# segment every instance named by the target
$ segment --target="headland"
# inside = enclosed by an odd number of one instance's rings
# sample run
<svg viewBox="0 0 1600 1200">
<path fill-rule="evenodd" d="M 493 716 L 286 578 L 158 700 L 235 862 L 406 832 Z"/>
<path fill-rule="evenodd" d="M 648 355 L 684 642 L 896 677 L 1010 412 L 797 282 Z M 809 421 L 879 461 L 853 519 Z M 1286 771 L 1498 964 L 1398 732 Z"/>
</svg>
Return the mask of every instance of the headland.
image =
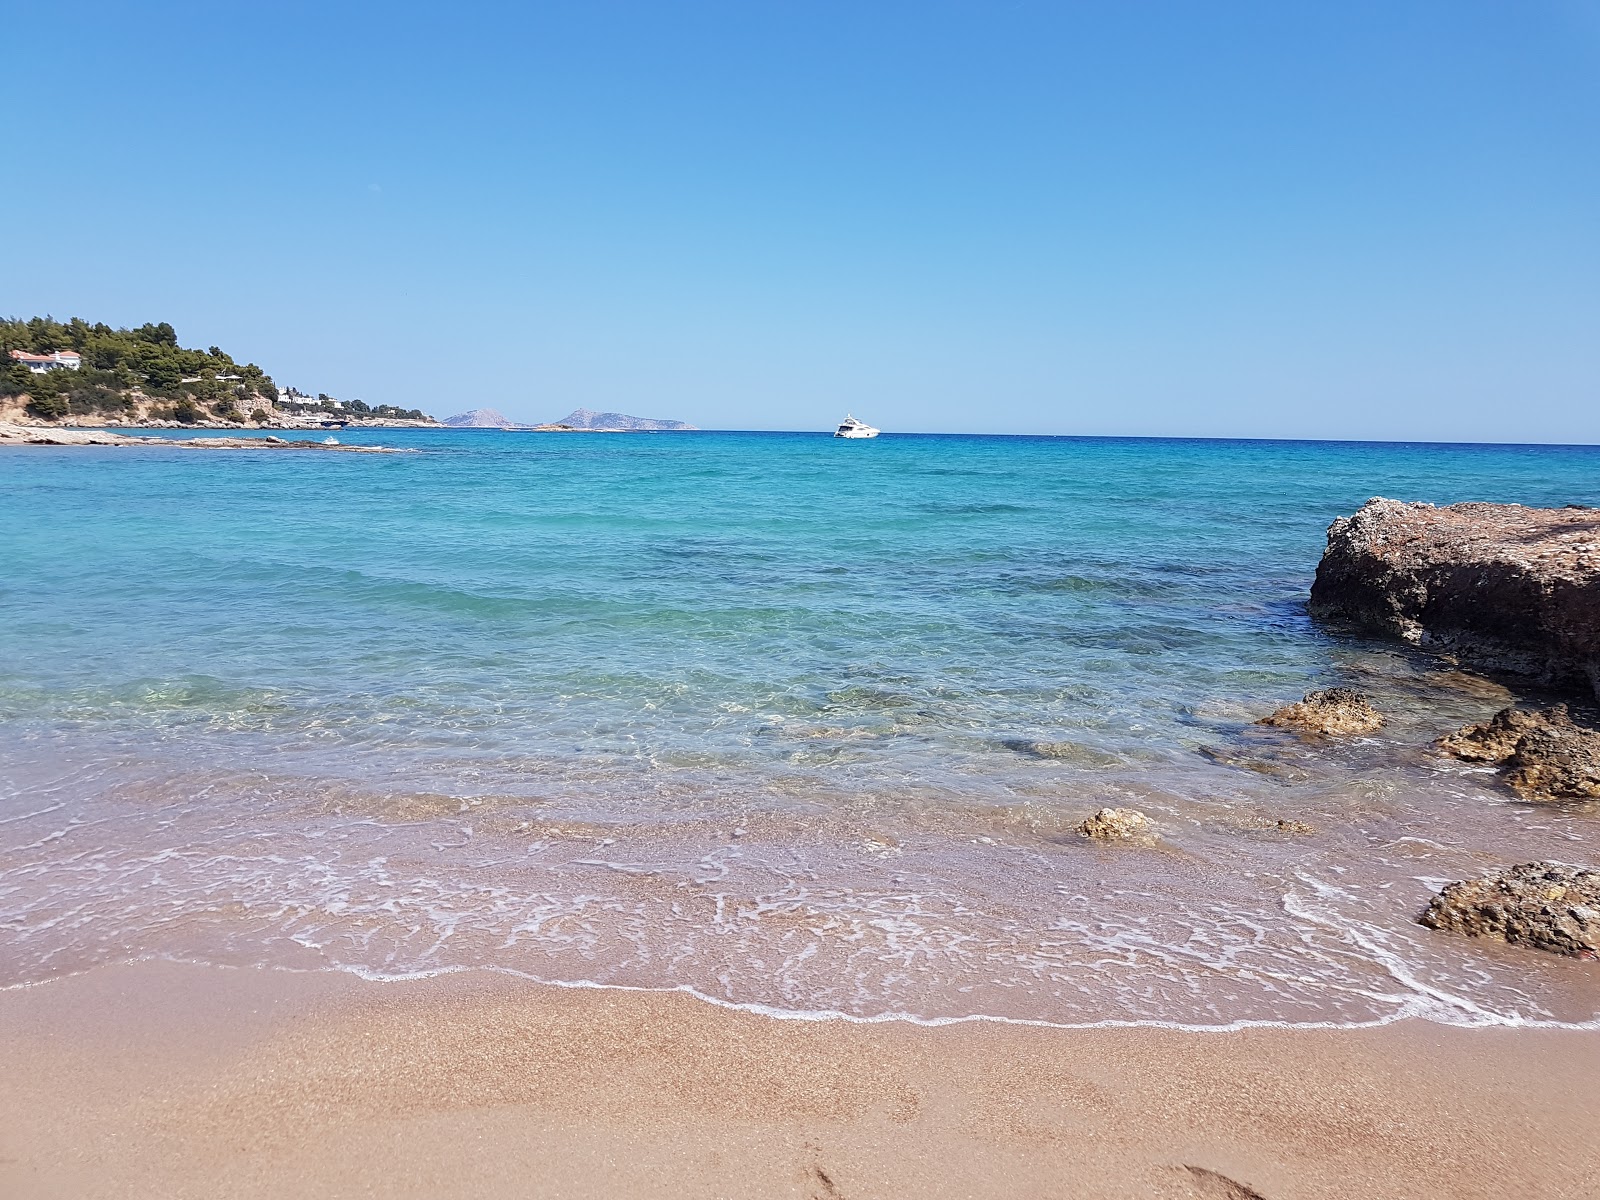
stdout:
<svg viewBox="0 0 1600 1200">
<path fill-rule="evenodd" d="M 28 319 L 0 319 L 0 423 L 74 428 L 109 427 L 300 430 L 351 426 L 437 428 L 440 423 L 419 410 L 304 393 L 292 387 L 280 388 L 267 371 L 253 362 L 241 363 L 220 347 L 184 348 L 170 322 L 148 323 L 136 328 L 116 328 L 75 318 L 63 323 L 47 316 Z"/>
<path fill-rule="evenodd" d="M 0 445 L 75 446 L 134 446 L 210 450 L 307 450 L 352 453 L 401 453 L 407 451 L 392 447 L 338 444 L 324 440 L 289 440 L 270 434 L 248 437 L 200 437 L 181 439 L 153 436 L 128 435 L 99 429 L 94 430 L 55 426 L 29 426 L 0 423 Z"/>
</svg>

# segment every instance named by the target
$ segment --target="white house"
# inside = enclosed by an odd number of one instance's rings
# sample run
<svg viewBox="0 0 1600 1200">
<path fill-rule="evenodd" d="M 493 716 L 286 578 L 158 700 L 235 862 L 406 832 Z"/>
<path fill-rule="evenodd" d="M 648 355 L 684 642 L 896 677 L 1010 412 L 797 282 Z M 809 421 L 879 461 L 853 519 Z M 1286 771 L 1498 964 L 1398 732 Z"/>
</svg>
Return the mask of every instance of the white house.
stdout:
<svg viewBox="0 0 1600 1200">
<path fill-rule="evenodd" d="M 13 360 L 26 366 L 33 373 L 42 374 L 55 369 L 62 368 L 76 370 L 81 367 L 81 357 L 77 352 L 68 350 L 59 350 L 47 355 L 32 354 L 15 349 L 9 352 Z"/>
</svg>

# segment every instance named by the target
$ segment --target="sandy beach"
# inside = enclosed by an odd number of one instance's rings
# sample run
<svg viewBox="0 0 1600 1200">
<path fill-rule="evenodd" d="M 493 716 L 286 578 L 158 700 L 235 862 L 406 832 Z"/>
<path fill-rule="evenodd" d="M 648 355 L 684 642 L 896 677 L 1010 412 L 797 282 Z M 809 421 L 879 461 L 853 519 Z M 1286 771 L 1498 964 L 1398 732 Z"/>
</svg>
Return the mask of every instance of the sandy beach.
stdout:
<svg viewBox="0 0 1600 1200">
<path fill-rule="evenodd" d="M 1600 1035 L 1584 1031 L 1464 1030 L 1411 1021 L 1366 1031 L 1257 1029 L 1222 1034 L 1145 1029 L 1060 1030 L 978 1023 L 940 1027 L 781 1020 L 722 1009 L 683 995 L 546 987 L 481 973 L 402 983 L 370 983 L 346 976 L 140 963 L 0 993 L 0 1045 L 7 1067 L 0 1095 L 0 1193 L 10 1197 L 390 1196 L 929 1197 L 1590 1197 L 1600 1194 Z"/>
<path fill-rule="evenodd" d="M 0 1200 L 1600 1200 L 1600 42 L 1600 0 L 1513 5 L 863 4 L 185 5 L 159 1 L 41 9 L 0 75 L 20 124 L 0 208 L 12 230 L 0 342 Z"/>
</svg>

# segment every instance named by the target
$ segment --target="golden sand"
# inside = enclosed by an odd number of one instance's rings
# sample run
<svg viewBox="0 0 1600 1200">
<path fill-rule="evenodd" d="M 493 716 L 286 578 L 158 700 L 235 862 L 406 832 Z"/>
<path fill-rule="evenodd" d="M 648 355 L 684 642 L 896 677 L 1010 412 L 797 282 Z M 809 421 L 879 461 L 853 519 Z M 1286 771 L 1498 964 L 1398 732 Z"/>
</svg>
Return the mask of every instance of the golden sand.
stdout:
<svg viewBox="0 0 1600 1200">
<path fill-rule="evenodd" d="M 0 993 L 0 1197 L 814 1197 L 1175 1197 L 1593 1198 L 1600 1192 L 1600 1032 L 1454 1029 L 1413 1022 L 1361 1031 L 1258 1030 L 1207 1034 L 1147 1029 L 1057 1030 L 975 1023 L 938 1028 L 776 1020 L 713 1007 L 688 996 L 548 988 L 484 974 L 384 985 L 339 976 L 142 964 Z"/>
</svg>

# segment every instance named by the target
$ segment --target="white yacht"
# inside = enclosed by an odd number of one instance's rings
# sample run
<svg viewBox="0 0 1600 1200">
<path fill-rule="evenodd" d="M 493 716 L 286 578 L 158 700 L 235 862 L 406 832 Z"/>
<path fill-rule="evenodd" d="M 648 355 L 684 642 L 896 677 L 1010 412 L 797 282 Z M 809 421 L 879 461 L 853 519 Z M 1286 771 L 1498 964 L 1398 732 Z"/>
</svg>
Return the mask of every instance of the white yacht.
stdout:
<svg viewBox="0 0 1600 1200">
<path fill-rule="evenodd" d="M 877 437 L 881 431 L 847 414 L 833 435 L 840 438 L 870 438 Z"/>
</svg>

